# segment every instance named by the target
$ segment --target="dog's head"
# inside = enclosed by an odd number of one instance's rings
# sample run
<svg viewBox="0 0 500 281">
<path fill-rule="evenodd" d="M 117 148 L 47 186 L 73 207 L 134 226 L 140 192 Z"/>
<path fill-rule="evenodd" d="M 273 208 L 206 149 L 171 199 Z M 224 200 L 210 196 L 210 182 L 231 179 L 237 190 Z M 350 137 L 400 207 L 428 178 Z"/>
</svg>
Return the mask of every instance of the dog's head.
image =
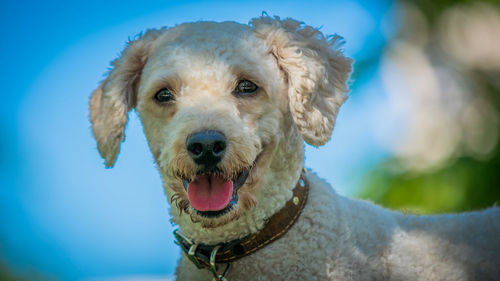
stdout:
<svg viewBox="0 0 500 281">
<path fill-rule="evenodd" d="M 259 191 L 263 185 L 269 186 L 272 177 L 287 176 L 296 182 L 303 160 L 303 140 L 314 146 L 321 146 L 329 140 L 339 108 L 346 98 L 346 81 L 351 70 L 351 60 L 344 57 L 338 48 L 341 42 L 338 36 L 326 37 L 318 30 L 291 19 L 282 20 L 265 16 L 253 19 L 248 26 L 230 22 L 217 23 L 205 22 L 183 24 L 170 29 L 150 30 L 129 44 L 120 57 L 113 62 L 113 69 L 92 96 L 90 102 L 90 118 L 100 154 L 104 158 L 107 168 L 114 165 L 123 139 L 128 113 L 133 107 L 138 112 L 150 147 L 165 184 L 166 193 L 177 210 L 189 214 L 191 220 L 200 222 L 205 227 L 215 227 L 229 223 L 264 200 L 269 193 Z"/>
</svg>

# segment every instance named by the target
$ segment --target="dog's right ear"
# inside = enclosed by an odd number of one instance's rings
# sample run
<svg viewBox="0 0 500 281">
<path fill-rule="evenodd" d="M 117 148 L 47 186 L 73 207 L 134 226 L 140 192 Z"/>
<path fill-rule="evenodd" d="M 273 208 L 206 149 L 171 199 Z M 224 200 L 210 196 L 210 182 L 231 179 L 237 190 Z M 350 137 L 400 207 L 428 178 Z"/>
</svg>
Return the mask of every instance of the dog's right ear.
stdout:
<svg viewBox="0 0 500 281">
<path fill-rule="evenodd" d="M 139 36 L 136 40 L 130 41 L 120 57 L 112 62 L 112 69 L 104 80 L 96 90 L 92 93 L 89 104 L 90 110 L 90 120 L 92 125 L 92 129 L 100 155 L 104 158 L 106 167 L 113 167 L 120 149 L 120 144 L 124 139 L 124 132 L 128 117 L 128 112 L 135 107 L 138 87 L 142 70 L 154 48 L 154 43 L 165 29 L 165 28 L 157 30 L 149 30 Z"/>
</svg>

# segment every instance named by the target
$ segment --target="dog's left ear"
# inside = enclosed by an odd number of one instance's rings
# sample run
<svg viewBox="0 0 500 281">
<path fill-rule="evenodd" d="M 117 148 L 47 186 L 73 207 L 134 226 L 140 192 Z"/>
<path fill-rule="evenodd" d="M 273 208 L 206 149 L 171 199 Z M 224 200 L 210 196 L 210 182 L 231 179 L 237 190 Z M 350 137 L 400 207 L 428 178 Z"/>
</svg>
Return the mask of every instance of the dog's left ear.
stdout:
<svg viewBox="0 0 500 281">
<path fill-rule="evenodd" d="M 301 134 L 305 141 L 314 146 L 320 146 L 326 143 L 330 138 L 339 108 L 346 99 L 348 90 L 346 83 L 351 71 L 352 59 L 344 57 L 339 47 L 342 43 L 342 38 L 336 35 L 325 37 L 319 30 L 292 19 L 281 20 L 277 17 L 261 16 L 263 17 L 251 19 L 250 24 L 259 38 L 263 39 L 288 79 L 288 93 L 290 110 Z"/>
<path fill-rule="evenodd" d="M 100 155 L 104 158 L 106 167 L 113 167 L 119 152 L 121 143 L 124 139 L 124 132 L 128 117 L 128 112 L 135 106 L 137 94 L 137 90 L 142 70 L 152 52 L 153 44 L 160 35 L 165 29 L 152 29 L 139 36 L 136 40 L 130 41 L 128 45 L 122 53 L 121 56 L 112 62 L 113 67 L 105 79 L 96 90 L 92 93 L 89 104 L 90 110 L 90 120 L 92 124 L 92 130 L 95 137 Z"/>
</svg>

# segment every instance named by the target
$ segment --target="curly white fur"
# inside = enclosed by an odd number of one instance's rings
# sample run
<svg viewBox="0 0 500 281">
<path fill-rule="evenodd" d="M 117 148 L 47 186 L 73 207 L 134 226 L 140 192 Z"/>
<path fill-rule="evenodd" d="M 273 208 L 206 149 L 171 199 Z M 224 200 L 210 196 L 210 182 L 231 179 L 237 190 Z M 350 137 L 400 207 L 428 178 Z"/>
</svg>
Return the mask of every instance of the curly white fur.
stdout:
<svg viewBox="0 0 500 281">
<path fill-rule="evenodd" d="M 339 108 L 347 96 L 347 83 L 352 61 L 344 56 L 339 48 L 342 40 L 337 36 L 325 36 L 318 30 L 291 19 L 282 20 L 265 16 L 251 20 L 250 24 L 200 22 L 184 24 L 168 29 L 150 30 L 129 44 L 103 83 L 93 94 L 90 101 L 90 116 L 99 150 L 107 167 L 114 166 L 124 134 L 128 111 L 134 107 L 141 119 L 148 142 L 163 179 L 165 192 L 172 204 L 172 219 L 188 237 L 199 243 L 215 244 L 243 237 L 262 228 L 266 220 L 283 207 L 290 198 L 303 166 L 303 141 L 316 146 L 323 145 L 330 137 Z M 309 171 L 306 176 L 311 188 L 308 202 L 297 222 L 285 236 L 261 250 L 233 263 L 227 276 L 228 280 L 500 280 L 500 208 L 457 215 L 413 216 L 387 210 L 364 201 L 354 200 L 337 195 L 329 185 Z M 228 138 L 228 148 L 219 168 L 229 176 L 252 165 L 250 177 L 239 191 L 239 202 L 232 211 L 218 218 L 207 218 L 198 215 L 190 205 L 181 180 L 195 176 L 198 168 L 186 152 L 185 139 L 195 131 L 220 130 Z M 177 270 L 177 280 L 211 280 L 211 274 L 205 270 L 199 270 L 183 255 Z M 259 91 L 251 97 L 234 96 L 235 85 L 243 78 L 259 84 Z M 154 102 L 154 93 L 163 88 L 170 88 L 176 99 L 164 106 Z"/>
</svg>

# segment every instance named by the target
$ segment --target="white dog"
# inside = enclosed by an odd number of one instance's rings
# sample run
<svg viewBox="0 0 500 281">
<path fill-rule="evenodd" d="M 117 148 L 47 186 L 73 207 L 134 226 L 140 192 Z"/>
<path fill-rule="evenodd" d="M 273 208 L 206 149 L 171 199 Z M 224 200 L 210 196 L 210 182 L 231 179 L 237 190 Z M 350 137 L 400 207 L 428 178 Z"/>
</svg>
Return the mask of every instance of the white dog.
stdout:
<svg viewBox="0 0 500 281">
<path fill-rule="evenodd" d="M 130 44 L 113 64 L 113 69 L 92 96 L 90 102 L 90 118 L 99 151 L 108 167 L 114 166 L 124 134 L 128 113 L 133 107 L 138 112 L 148 141 L 164 183 L 165 192 L 172 204 L 171 211 L 172 219 L 180 228 L 175 235 L 184 253 L 177 270 L 177 280 L 315 280 L 500 280 L 500 208 L 456 215 L 412 216 L 384 209 L 370 203 L 338 196 L 326 182 L 303 168 L 304 142 L 319 147 L 329 140 L 339 108 L 346 98 L 346 81 L 351 70 L 351 60 L 342 55 L 339 36 L 325 36 L 317 30 L 291 19 L 282 20 L 265 16 L 251 20 L 250 24 L 202 22 L 188 23 L 167 29 L 149 30 Z"/>
</svg>

